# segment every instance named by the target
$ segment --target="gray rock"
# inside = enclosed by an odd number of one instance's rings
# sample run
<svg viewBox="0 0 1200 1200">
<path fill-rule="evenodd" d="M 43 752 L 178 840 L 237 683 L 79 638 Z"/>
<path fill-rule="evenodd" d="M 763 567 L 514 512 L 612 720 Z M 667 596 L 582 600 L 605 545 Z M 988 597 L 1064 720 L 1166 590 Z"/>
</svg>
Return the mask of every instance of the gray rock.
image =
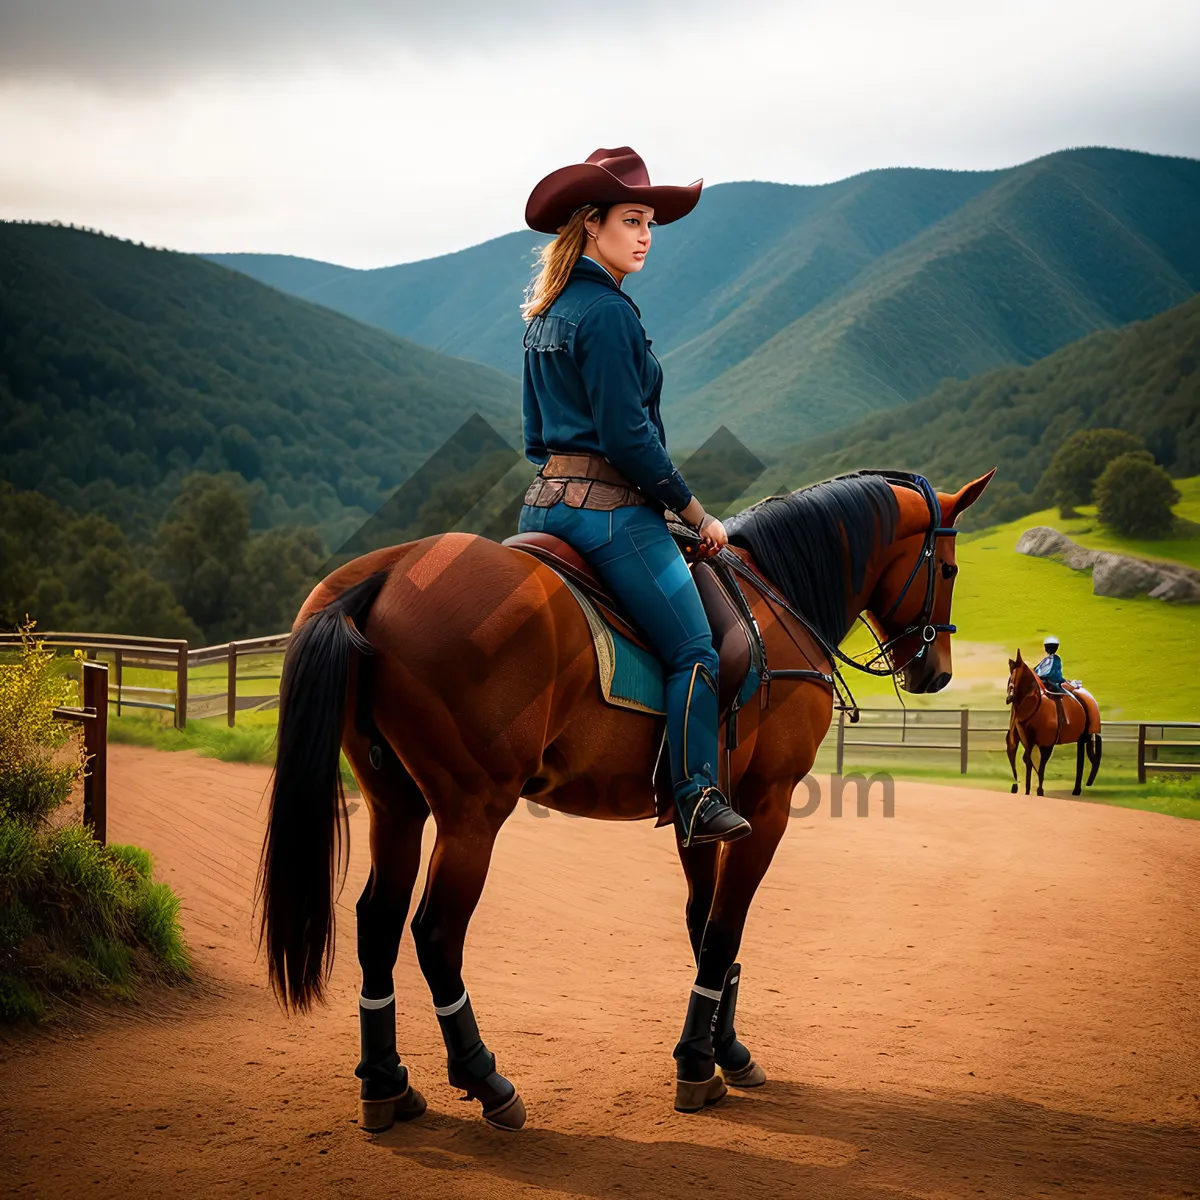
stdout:
<svg viewBox="0 0 1200 1200">
<path fill-rule="evenodd" d="M 1200 573 L 1183 574 L 1164 575 L 1162 581 L 1148 594 L 1153 598 L 1176 602 L 1193 603 L 1200 603 Z"/>
<path fill-rule="evenodd" d="M 1111 553 L 1103 553 L 1096 556 L 1092 569 L 1094 594 L 1119 598 L 1133 598 L 1137 596 L 1150 594 L 1163 580 L 1162 572 L 1144 560 Z"/>
<path fill-rule="evenodd" d="M 1015 548 L 1020 554 L 1057 559 L 1073 570 L 1092 570 L 1094 594 L 1118 598 L 1132 598 L 1143 595 L 1172 602 L 1200 603 L 1200 571 L 1187 567 L 1085 548 L 1051 527 L 1040 526 L 1023 531 Z"/>
</svg>

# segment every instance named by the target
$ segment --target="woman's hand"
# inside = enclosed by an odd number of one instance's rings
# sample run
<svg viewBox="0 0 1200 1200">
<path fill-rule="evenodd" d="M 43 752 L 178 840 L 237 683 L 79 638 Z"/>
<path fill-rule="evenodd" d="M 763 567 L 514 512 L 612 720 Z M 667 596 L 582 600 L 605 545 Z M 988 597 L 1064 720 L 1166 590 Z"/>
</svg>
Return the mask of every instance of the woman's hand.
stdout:
<svg viewBox="0 0 1200 1200">
<path fill-rule="evenodd" d="M 728 544 L 728 535 L 721 521 L 713 516 L 706 514 L 701 521 L 698 531 L 708 555 L 714 555 L 722 548 Z"/>
</svg>

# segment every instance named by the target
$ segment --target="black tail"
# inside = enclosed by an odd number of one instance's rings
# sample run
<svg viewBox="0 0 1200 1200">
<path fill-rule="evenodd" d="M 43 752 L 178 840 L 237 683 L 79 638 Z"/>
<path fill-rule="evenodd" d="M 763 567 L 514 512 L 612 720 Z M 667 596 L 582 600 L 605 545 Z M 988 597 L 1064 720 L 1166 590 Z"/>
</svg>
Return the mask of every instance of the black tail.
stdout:
<svg viewBox="0 0 1200 1200">
<path fill-rule="evenodd" d="M 347 816 L 340 772 L 340 754 L 350 656 L 353 650 L 370 653 L 371 647 L 359 630 L 387 577 L 385 570 L 360 581 L 308 619 L 289 640 L 282 670 L 277 748 L 269 817 L 258 877 L 258 898 L 261 902 L 260 946 L 266 942 L 270 983 L 286 1009 L 302 1011 L 321 998 L 333 964 L 335 883 L 343 876 L 348 848 Z"/>
</svg>

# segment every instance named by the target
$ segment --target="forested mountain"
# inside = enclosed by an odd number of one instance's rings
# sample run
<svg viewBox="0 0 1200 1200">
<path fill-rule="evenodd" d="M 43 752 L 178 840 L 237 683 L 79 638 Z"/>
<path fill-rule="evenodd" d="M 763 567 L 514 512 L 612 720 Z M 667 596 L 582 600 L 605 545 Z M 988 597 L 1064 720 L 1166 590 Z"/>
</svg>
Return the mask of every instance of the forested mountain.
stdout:
<svg viewBox="0 0 1200 1200">
<path fill-rule="evenodd" d="M 952 488 L 998 465 L 997 477 L 968 515 L 971 527 L 1015 518 L 1040 506 L 1033 491 L 1057 447 L 1078 428 L 1121 428 L 1139 436 L 1161 465 L 1179 478 L 1200 474 L 1200 295 L 1167 312 L 1115 331 L 1099 331 L 1027 367 L 1005 367 L 965 381 L 947 381 L 927 398 L 824 435 L 784 453 L 758 485 L 766 494 L 855 469 L 884 467 L 922 472 L 942 489 Z"/>
<path fill-rule="evenodd" d="M 256 528 L 293 524 L 317 526 L 330 547 L 349 534 L 475 411 L 519 445 L 519 385 L 490 367 L 448 357 L 300 300 L 194 256 L 154 250 L 81 230 L 8 223 L 0 227 L 0 477 L 21 489 L 34 489 L 77 510 L 102 513 L 139 541 L 149 536 L 188 472 L 234 470 L 258 486 L 252 521 Z"/>
<path fill-rule="evenodd" d="M 1087 334 L 1153 315 L 1183 301 L 1200 287 L 1200 162 L 1125 151 L 1091 149 L 1062 152 L 1002 172 L 880 170 L 818 188 L 742 182 L 711 187 L 688 219 L 657 231 L 648 269 L 626 281 L 665 368 L 664 414 L 675 445 L 697 446 L 721 423 L 764 458 L 778 441 L 792 442 L 929 393 L 945 378 L 964 378 L 1007 364 L 1028 364 Z M 368 272 L 274 256 L 221 255 L 218 261 L 424 344 L 517 373 L 521 355 L 519 305 L 539 236 L 526 230 L 448 256 Z"/>
</svg>

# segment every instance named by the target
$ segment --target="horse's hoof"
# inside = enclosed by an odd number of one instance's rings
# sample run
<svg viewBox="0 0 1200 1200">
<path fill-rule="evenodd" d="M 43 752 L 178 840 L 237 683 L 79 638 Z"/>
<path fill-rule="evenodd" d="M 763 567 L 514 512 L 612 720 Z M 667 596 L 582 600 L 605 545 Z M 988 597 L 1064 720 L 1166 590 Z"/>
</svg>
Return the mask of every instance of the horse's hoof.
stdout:
<svg viewBox="0 0 1200 1200">
<path fill-rule="evenodd" d="M 422 1115 L 427 1107 L 425 1099 L 420 1092 L 410 1086 L 401 1095 L 383 1100 L 373 1100 L 359 1099 L 359 1126 L 365 1132 L 373 1133 L 385 1131 L 397 1121 L 410 1121 Z"/>
<path fill-rule="evenodd" d="M 682 1113 L 693 1113 L 701 1111 L 705 1106 L 715 1104 L 727 1094 L 726 1082 L 719 1074 L 715 1073 L 710 1079 L 699 1083 L 677 1080 L 675 1110 Z"/>
<path fill-rule="evenodd" d="M 1018 786 L 1015 782 L 1011 787 L 1011 794 L 1018 794 Z"/>
<path fill-rule="evenodd" d="M 1044 796 L 1044 792 L 1043 788 L 1039 787 L 1036 793 L 1039 796 Z"/>
<path fill-rule="evenodd" d="M 746 1067 L 736 1070 L 729 1070 L 721 1069 L 721 1073 L 729 1086 L 741 1089 L 757 1087 L 763 1085 L 767 1080 L 764 1070 L 755 1062 L 751 1061 Z"/>
<path fill-rule="evenodd" d="M 514 1091 L 513 1095 L 496 1108 L 484 1111 L 482 1115 L 487 1122 L 495 1128 L 507 1130 L 520 1130 L 527 1120 L 527 1112 L 519 1094 Z"/>
<path fill-rule="evenodd" d="M 1072 795 L 1077 796 L 1081 795 L 1081 789 L 1076 788 L 1072 791 Z"/>
</svg>

